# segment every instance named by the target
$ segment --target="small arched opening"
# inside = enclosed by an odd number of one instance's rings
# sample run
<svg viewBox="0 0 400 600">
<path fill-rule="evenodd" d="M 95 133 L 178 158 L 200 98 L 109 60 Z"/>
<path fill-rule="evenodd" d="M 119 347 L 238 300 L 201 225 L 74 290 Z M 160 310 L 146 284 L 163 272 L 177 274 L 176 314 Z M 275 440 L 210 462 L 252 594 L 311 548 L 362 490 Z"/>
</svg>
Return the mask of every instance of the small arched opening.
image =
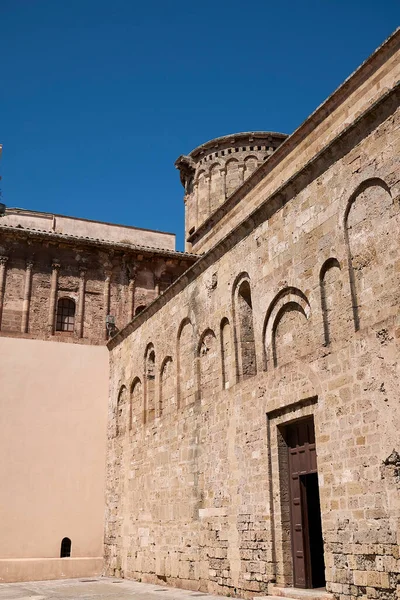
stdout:
<svg viewBox="0 0 400 600">
<path fill-rule="evenodd" d="M 139 305 L 135 310 L 135 316 L 136 316 L 142 312 L 146 307 L 146 305 Z"/>
<path fill-rule="evenodd" d="M 71 541 L 68 537 L 64 537 L 66 538 L 63 538 L 61 543 L 60 558 L 64 558 L 72 556 L 71 555 Z"/>
</svg>

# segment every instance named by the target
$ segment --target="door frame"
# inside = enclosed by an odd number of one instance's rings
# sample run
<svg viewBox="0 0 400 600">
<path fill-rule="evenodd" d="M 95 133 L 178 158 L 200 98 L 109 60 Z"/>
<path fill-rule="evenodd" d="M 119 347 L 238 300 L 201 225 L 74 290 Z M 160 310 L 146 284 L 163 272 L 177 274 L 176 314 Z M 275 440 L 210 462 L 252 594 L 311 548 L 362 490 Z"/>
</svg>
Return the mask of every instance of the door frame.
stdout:
<svg viewBox="0 0 400 600">
<path fill-rule="evenodd" d="M 292 397 L 292 402 L 288 401 L 285 405 L 281 403 L 276 407 L 266 412 L 268 467 L 269 509 L 272 559 L 273 571 L 272 576 L 277 587 L 293 587 L 293 561 L 291 543 L 290 520 L 290 508 L 288 484 L 288 458 L 287 445 L 282 434 L 286 426 L 303 417 L 314 417 L 314 424 L 318 419 L 317 413 L 318 405 L 318 396 L 310 390 L 310 394 L 302 399 L 288 393 L 288 400 Z"/>
<path fill-rule="evenodd" d="M 300 418 L 290 422 L 283 426 L 282 433 L 287 445 L 288 459 L 288 467 L 287 474 L 289 485 L 290 521 L 293 576 L 293 585 L 298 588 L 313 589 L 313 580 L 310 533 L 308 518 L 307 475 L 318 475 L 314 420 L 312 415 L 307 417 Z"/>
</svg>

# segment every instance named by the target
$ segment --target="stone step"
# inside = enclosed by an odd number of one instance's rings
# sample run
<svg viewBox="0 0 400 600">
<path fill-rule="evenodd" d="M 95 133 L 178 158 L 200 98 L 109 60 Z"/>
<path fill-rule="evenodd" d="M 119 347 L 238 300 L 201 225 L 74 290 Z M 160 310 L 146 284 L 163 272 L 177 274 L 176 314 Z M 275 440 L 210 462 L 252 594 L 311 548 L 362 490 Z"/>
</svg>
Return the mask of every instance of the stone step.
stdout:
<svg viewBox="0 0 400 600">
<path fill-rule="evenodd" d="M 326 591 L 325 589 L 307 589 L 288 587 L 281 587 L 270 585 L 268 590 L 270 595 L 266 596 L 258 597 L 257 600 L 283 600 L 283 598 L 287 598 L 289 600 L 334 600 L 334 596 Z"/>
<path fill-rule="evenodd" d="M 257 597 L 257 599 L 255 598 L 254 600 L 282 600 L 282 596 L 279 596 L 269 595 L 267 596 Z"/>
<path fill-rule="evenodd" d="M 279 595 L 280 596 L 273 595 L 270 595 L 266 596 L 259 596 L 253 599 L 256 600 L 282 600 L 285 596 Z M 293 594 L 292 596 L 286 596 L 286 599 L 287 598 L 291 600 L 303 600 L 308 597 L 307 596 L 301 595 L 297 595 Z M 329 594 L 328 599 L 332 598 L 333 599 L 333 595 L 332 597 Z M 321 599 L 326 597 L 324 596 L 320 596 L 321 600 L 323 600 Z"/>
</svg>

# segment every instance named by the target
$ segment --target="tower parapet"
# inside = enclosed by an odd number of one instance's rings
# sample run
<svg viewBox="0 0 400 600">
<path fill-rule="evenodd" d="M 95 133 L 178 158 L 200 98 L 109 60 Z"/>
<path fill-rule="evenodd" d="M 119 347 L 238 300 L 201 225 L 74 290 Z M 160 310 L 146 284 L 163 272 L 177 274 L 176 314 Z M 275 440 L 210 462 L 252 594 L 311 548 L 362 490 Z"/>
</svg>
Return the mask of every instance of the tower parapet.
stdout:
<svg viewBox="0 0 400 600">
<path fill-rule="evenodd" d="M 185 236 L 187 240 L 196 230 L 257 168 L 287 138 L 286 134 L 259 131 L 238 133 L 213 139 L 192 150 L 189 155 L 182 155 L 176 160 L 175 165 L 179 170 L 182 184 L 185 189 Z"/>
</svg>

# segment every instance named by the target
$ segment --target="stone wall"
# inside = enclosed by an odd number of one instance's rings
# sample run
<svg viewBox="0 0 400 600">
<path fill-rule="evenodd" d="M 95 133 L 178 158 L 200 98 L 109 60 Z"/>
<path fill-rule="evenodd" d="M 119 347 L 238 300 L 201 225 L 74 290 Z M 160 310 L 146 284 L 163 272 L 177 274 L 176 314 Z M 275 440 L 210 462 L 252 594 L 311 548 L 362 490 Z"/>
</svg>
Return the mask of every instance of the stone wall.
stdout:
<svg viewBox="0 0 400 600">
<path fill-rule="evenodd" d="M 284 141 L 276 148 L 240 186 L 201 223 L 197 223 L 195 230 L 191 234 L 187 227 L 187 250 L 200 254 L 208 251 L 251 215 L 267 198 L 279 200 L 281 189 L 289 181 L 296 178 L 305 169 L 310 169 L 323 151 L 332 143 L 339 140 L 350 126 L 399 83 L 400 75 L 400 35 L 396 31 L 380 48 L 366 60 L 363 64 Z M 187 201 L 185 206 L 187 223 L 194 204 Z M 353 168 L 359 168 L 355 162 Z"/>
<path fill-rule="evenodd" d="M 224 594 L 249 597 L 271 591 L 271 585 L 293 585 L 288 499 L 287 451 L 282 438 L 282 427 L 297 418 L 314 416 L 327 587 L 340 600 L 352 598 L 391 600 L 399 594 L 400 490 L 400 412 L 398 400 L 400 324 L 399 315 L 400 251 L 398 97 L 392 92 L 349 127 L 306 167 L 282 185 L 279 198 L 269 197 L 244 221 L 203 256 L 183 277 L 109 344 L 111 355 L 111 380 L 108 429 L 106 548 L 107 573 Z"/>
<path fill-rule="evenodd" d="M 287 135 L 279 133 L 265 132 L 243 132 L 217 138 L 205 143 L 191 151 L 189 155 L 179 157 L 175 164 L 180 171 L 181 181 L 185 189 L 185 237 L 188 241 L 195 232 L 232 194 L 282 143 L 286 139 Z M 187 245 L 187 251 L 193 250 L 190 241 Z"/>
<path fill-rule="evenodd" d="M 120 247 L 111 244 L 105 245 L 95 241 L 91 244 L 82 240 L 69 240 L 67 236 L 55 236 L 35 231 L 4 226 L 0 218 L 0 335 L 100 344 L 104 344 L 109 336 L 106 327 L 106 316 L 110 314 L 116 318 L 111 334 L 122 328 L 139 312 L 156 298 L 194 262 L 195 257 L 176 252 L 161 251 L 155 253 L 146 248 L 134 251 L 128 247 Z M 57 331 L 57 318 L 63 298 L 72 300 L 75 313 L 72 331 Z"/>
</svg>

